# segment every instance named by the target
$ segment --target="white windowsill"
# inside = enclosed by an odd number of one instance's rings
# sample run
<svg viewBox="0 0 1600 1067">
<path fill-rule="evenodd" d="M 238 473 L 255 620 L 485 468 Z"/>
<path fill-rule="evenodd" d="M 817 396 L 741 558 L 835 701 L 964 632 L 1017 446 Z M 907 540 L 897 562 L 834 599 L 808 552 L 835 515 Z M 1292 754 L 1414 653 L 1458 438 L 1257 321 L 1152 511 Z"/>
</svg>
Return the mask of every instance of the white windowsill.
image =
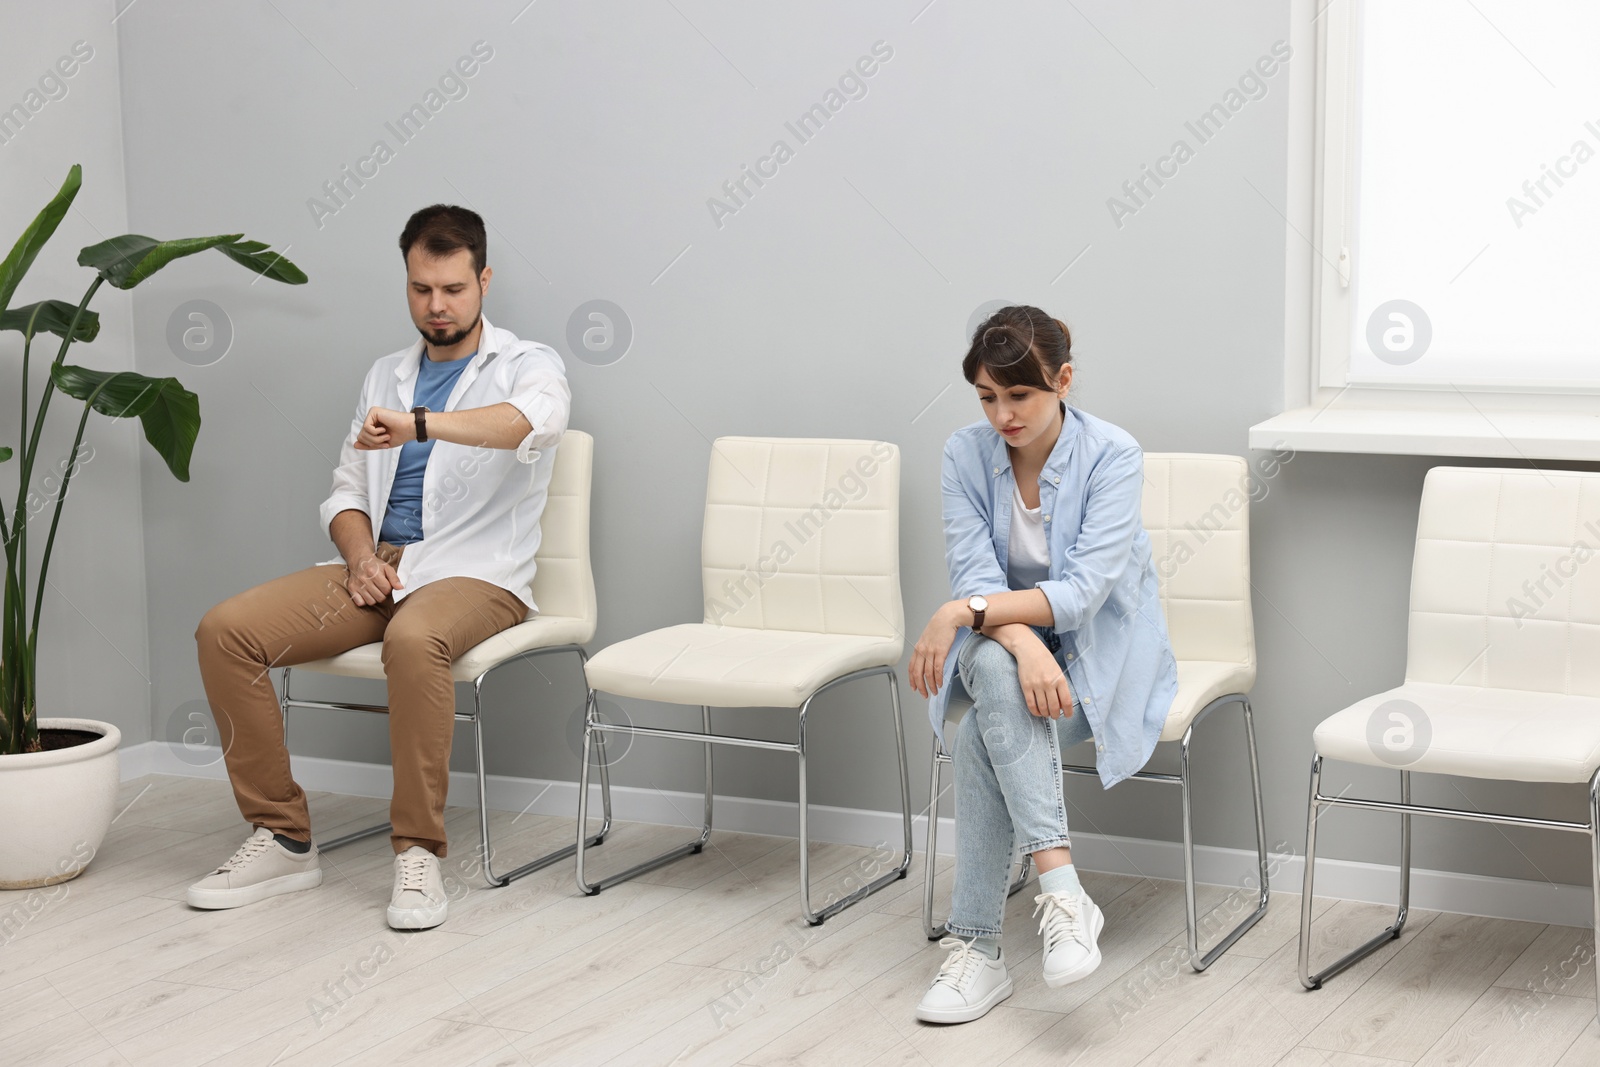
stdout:
<svg viewBox="0 0 1600 1067">
<path fill-rule="evenodd" d="M 1575 461 L 1600 461 L 1600 414 L 1578 412 L 1478 411 L 1305 407 L 1291 410 L 1250 427 L 1247 444 L 1253 449 L 1270 449 L 1286 446 L 1297 451 Z"/>
</svg>

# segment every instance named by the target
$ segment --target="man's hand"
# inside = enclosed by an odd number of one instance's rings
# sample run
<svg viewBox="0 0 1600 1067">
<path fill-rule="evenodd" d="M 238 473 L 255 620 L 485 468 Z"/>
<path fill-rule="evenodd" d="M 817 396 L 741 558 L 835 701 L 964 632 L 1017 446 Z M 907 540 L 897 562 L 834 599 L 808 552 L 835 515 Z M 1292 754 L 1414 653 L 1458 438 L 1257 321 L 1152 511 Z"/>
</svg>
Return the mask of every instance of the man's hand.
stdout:
<svg viewBox="0 0 1600 1067">
<path fill-rule="evenodd" d="M 349 577 L 347 589 L 357 606 L 374 606 L 386 599 L 394 588 L 403 588 L 393 567 L 387 562 L 374 555 L 366 555 L 347 565 Z"/>
<path fill-rule="evenodd" d="M 372 450 L 396 447 L 416 440 L 416 419 L 411 412 L 374 407 L 369 412 L 356 440 L 354 447 L 360 450 Z"/>
</svg>

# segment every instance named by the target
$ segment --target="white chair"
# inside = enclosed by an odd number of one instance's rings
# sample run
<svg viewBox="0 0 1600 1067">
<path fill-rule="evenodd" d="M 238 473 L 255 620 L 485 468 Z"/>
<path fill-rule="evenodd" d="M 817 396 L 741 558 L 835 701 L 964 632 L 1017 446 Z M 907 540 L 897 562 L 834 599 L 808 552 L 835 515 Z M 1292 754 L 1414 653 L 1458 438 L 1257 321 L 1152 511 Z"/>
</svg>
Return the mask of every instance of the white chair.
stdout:
<svg viewBox="0 0 1600 1067">
<path fill-rule="evenodd" d="M 523 658 L 575 652 L 582 663 L 586 655 L 582 646 L 594 636 L 597 614 L 589 541 L 593 438 L 583 431 L 567 430 L 558 445 L 541 522 L 541 539 L 532 591 L 539 612 L 480 643 L 453 661 L 453 681 L 473 683 L 473 712 L 456 711 L 455 718 L 473 725 L 484 875 L 489 884 L 498 887 L 574 854 L 574 846 L 565 846 L 498 876 L 493 872 L 483 750 L 481 688 L 486 677 L 504 665 Z M 281 702 L 287 744 L 289 707 L 387 713 L 387 705 L 305 700 L 290 696 L 290 676 L 295 670 L 383 681 L 382 642 L 373 642 L 330 657 L 284 669 Z M 602 842 L 612 822 L 609 777 L 602 746 L 599 752 L 603 820 L 589 844 Z M 318 845 L 324 851 L 392 829 L 387 822 Z"/>
<path fill-rule="evenodd" d="M 585 664 L 590 690 L 581 773 L 579 825 L 587 818 L 588 748 L 609 732 L 693 742 L 704 747 L 704 817 L 698 837 L 617 874 L 589 882 L 586 875 L 586 845 L 578 834 L 576 884 L 589 895 L 681 857 L 702 851 L 712 831 L 712 746 L 718 744 L 795 753 L 798 761 L 799 858 L 802 914 L 812 926 L 906 874 L 911 854 L 911 823 L 905 751 L 896 670 L 903 649 L 903 617 L 898 570 L 899 453 L 895 445 L 873 441 L 741 437 L 721 437 L 712 446 L 702 540 L 703 621 L 667 627 L 610 645 Z M 809 873 L 807 715 L 814 698 L 841 685 L 880 674 L 886 678 L 898 761 L 904 843 L 899 867 L 820 909 L 812 906 Z M 598 719 L 596 692 L 701 707 L 701 732 L 610 723 Z M 796 741 L 786 742 L 711 733 L 710 707 L 798 708 Z"/>
<path fill-rule="evenodd" d="M 1179 773 L 1175 775 L 1141 770 L 1132 778 L 1181 786 L 1187 940 L 1191 967 L 1202 972 L 1265 914 L 1268 902 L 1268 854 L 1252 713 L 1247 694 L 1255 681 L 1256 663 L 1249 580 L 1248 469 L 1244 459 L 1235 456 L 1176 453 L 1146 453 L 1141 520 L 1150 538 L 1151 554 L 1177 665 L 1179 687 L 1159 740 L 1179 742 Z M 1194 727 L 1215 709 L 1233 703 L 1241 708 L 1250 770 L 1258 854 L 1259 888 L 1256 908 L 1204 953 L 1199 946 L 1191 814 L 1189 751 Z M 933 919 L 940 768 L 952 759 L 934 738 L 926 855 L 923 920 L 929 940 L 938 940 L 945 932 Z M 1023 856 L 1009 892 L 1016 893 L 1028 879 L 1029 857 Z M 1098 777 L 1095 767 L 1063 763 L 1063 773 Z M 962 710 L 971 705 L 950 702 Z"/>
<path fill-rule="evenodd" d="M 1428 471 L 1421 498 L 1411 581 L 1406 666 L 1403 684 L 1355 703 L 1323 720 L 1314 730 L 1299 949 L 1299 980 L 1311 990 L 1400 935 L 1408 916 L 1412 815 L 1565 830 L 1589 835 L 1596 890 L 1596 928 L 1600 929 L 1600 588 L 1600 563 L 1590 558 L 1600 550 L 1600 474 L 1580 471 L 1442 467 Z M 1313 975 L 1309 960 L 1317 822 L 1325 809 L 1337 806 L 1398 813 L 1402 834 L 1397 918 L 1383 932 Z M 1412 772 L 1527 782 L 1588 784 L 1588 821 L 1577 822 L 1412 804 Z M 1325 758 L 1399 771 L 1400 802 L 1322 795 L 1321 778 Z"/>
</svg>

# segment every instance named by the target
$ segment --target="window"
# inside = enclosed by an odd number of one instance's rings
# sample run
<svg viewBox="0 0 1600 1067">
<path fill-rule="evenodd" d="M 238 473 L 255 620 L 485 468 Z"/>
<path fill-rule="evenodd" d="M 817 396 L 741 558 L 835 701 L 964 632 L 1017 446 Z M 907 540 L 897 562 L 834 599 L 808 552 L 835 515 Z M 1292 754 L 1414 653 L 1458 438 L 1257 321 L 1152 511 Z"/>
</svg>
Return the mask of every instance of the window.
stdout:
<svg viewBox="0 0 1600 1067">
<path fill-rule="evenodd" d="M 1289 361 L 1291 403 L 1310 403 L 1251 429 L 1251 447 L 1268 447 L 1303 430 L 1300 447 L 1437 454 L 1600 459 L 1600 166 L 1600 67 L 1591 57 L 1600 35 L 1600 6 L 1586 0 L 1319 0 L 1293 9 L 1315 39 L 1316 71 L 1301 64 L 1303 140 L 1315 153 L 1298 171 L 1291 156 L 1290 182 L 1311 182 L 1300 226 L 1292 211 L 1290 319 L 1295 320 L 1296 253 L 1311 259 L 1304 283 L 1306 351 Z"/>
</svg>

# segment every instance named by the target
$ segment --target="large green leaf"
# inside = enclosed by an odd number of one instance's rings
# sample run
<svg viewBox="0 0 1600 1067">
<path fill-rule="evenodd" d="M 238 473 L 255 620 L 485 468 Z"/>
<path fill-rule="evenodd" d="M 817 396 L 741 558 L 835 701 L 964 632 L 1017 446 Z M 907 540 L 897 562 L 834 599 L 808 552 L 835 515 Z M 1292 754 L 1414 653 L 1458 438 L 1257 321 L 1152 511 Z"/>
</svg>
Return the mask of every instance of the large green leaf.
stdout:
<svg viewBox="0 0 1600 1067">
<path fill-rule="evenodd" d="M 269 252 L 267 244 L 257 241 L 242 241 L 231 244 L 218 245 L 218 250 L 240 264 L 257 273 L 287 284 L 305 284 L 308 277 L 294 264 L 275 252 Z"/>
<path fill-rule="evenodd" d="M 97 268 L 102 277 L 116 288 L 130 289 L 176 259 L 192 255 L 218 245 L 237 241 L 243 234 L 229 234 L 207 237 L 160 241 L 143 235 L 127 234 L 81 249 L 78 259 L 79 265 Z"/>
<path fill-rule="evenodd" d="M 153 378 L 128 371 L 107 372 L 60 364 L 51 366 L 51 376 L 58 389 L 82 401 L 93 397 L 93 409 L 113 417 L 140 417 L 147 439 L 163 458 L 176 478 L 189 481 L 189 463 L 201 423 L 197 395 L 183 388 L 176 378 Z"/>
<path fill-rule="evenodd" d="M 123 289 L 132 288 L 174 260 L 216 247 L 230 258 L 258 274 L 289 284 L 303 284 L 307 279 L 296 265 L 276 253 L 267 251 L 268 246 L 258 241 L 243 240 L 243 234 L 231 234 L 163 241 L 140 235 L 128 234 L 81 249 L 78 260 L 80 265 L 94 267 L 113 286 Z"/>
<path fill-rule="evenodd" d="M 35 336 L 48 332 L 65 338 L 76 314 L 78 321 L 74 336 L 77 341 L 93 341 L 99 332 L 100 320 L 97 312 L 84 309 L 80 315 L 76 305 L 57 300 L 50 300 L 0 312 L 0 331 L 11 330 L 27 333 L 31 319 Z M 38 318 L 34 319 L 34 310 L 38 308 Z"/>
<path fill-rule="evenodd" d="M 67 394 L 81 400 L 88 400 L 93 395 L 93 408 L 104 414 L 117 418 L 140 416 L 156 401 L 165 383 L 177 384 L 176 379 L 154 379 L 132 372 L 110 372 L 93 370 L 71 365 L 52 366 L 52 377 L 57 387 Z"/>
<path fill-rule="evenodd" d="M 18 239 L 10 254 L 0 265 L 0 312 L 8 307 L 10 299 L 39 252 L 55 231 L 81 187 L 82 174 L 81 165 L 74 164 L 56 195 L 45 207 Z"/>
</svg>

